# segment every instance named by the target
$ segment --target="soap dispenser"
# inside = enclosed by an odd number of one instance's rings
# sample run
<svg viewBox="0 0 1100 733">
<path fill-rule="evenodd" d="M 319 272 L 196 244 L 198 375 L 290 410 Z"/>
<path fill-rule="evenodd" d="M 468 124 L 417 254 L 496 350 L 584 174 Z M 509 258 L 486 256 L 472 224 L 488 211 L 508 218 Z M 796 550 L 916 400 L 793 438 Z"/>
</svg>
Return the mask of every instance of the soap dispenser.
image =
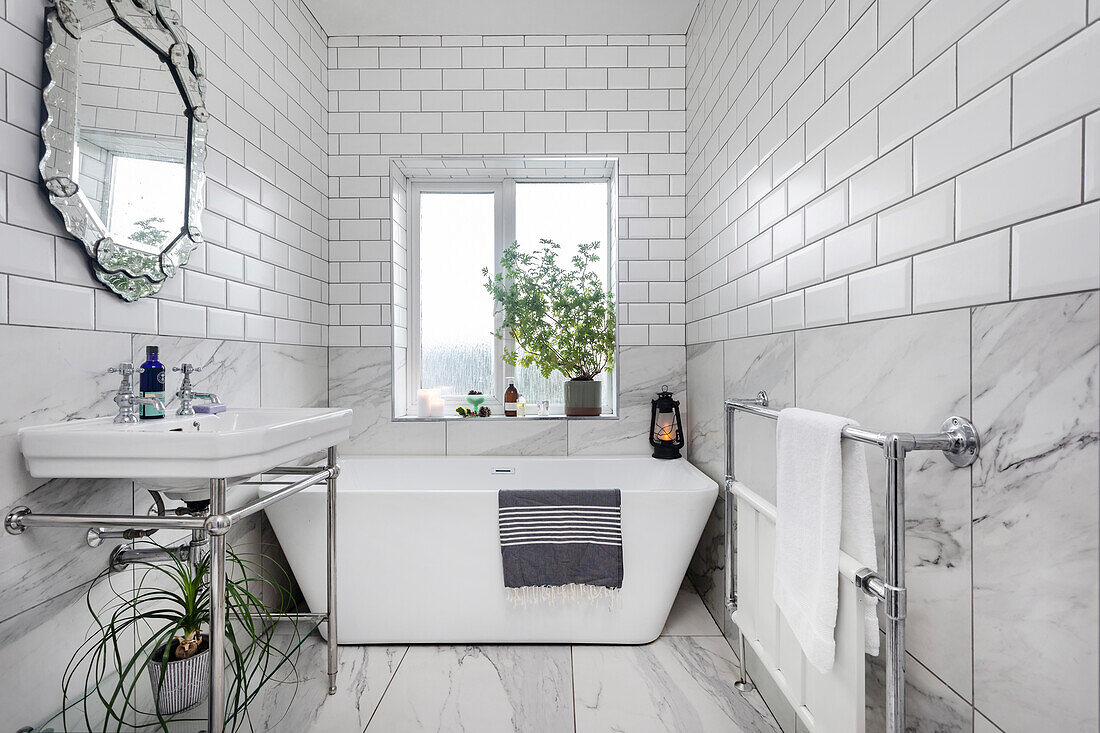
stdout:
<svg viewBox="0 0 1100 733">
<path fill-rule="evenodd" d="M 146 347 L 147 360 L 141 365 L 140 376 L 140 388 L 142 396 L 160 399 L 162 405 L 165 401 L 165 370 L 163 365 L 159 360 L 159 346 L 152 345 Z M 140 419 L 163 419 L 165 415 L 164 411 L 152 405 L 142 404 L 140 408 Z"/>
</svg>

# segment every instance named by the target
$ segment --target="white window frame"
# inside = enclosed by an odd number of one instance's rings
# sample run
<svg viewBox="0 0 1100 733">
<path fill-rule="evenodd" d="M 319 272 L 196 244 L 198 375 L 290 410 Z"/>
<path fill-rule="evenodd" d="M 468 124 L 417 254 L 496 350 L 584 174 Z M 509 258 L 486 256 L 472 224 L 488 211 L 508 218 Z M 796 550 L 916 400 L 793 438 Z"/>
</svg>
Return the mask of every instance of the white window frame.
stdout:
<svg viewBox="0 0 1100 733">
<path fill-rule="evenodd" d="M 494 195 L 494 262 L 498 269 L 506 244 L 516 241 L 516 183 L 605 183 L 608 188 L 606 247 L 603 254 L 610 288 L 617 293 L 614 260 L 614 207 L 612 178 L 522 178 L 510 177 L 505 179 L 463 180 L 420 178 L 409 178 L 408 197 L 408 305 L 406 377 L 406 415 L 415 416 L 417 412 L 417 390 L 421 388 L 421 364 L 420 235 L 420 196 L 425 193 L 490 193 Z M 504 414 L 502 400 L 507 379 L 515 376 L 515 368 L 503 361 L 505 347 L 514 348 L 511 338 L 507 335 L 502 339 L 494 339 L 493 358 L 493 377 L 494 393 L 484 402 L 498 415 Z M 603 415 L 614 415 L 617 404 L 618 343 L 616 343 L 616 370 L 606 376 L 605 386 L 609 392 L 603 410 Z M 446 416 L 453 416 L 456 405 L 465 404 L 463 395 L 455 395 L 446 400 Z M 551 415 L 563 416 L 564 404 L 551 404 Z M 537 415 L 537 406 L 528 404 L 528 415 Z M 501 317 L 498 313 L 494 323 L 496 329 L 501 327 Z"/>
</svg>

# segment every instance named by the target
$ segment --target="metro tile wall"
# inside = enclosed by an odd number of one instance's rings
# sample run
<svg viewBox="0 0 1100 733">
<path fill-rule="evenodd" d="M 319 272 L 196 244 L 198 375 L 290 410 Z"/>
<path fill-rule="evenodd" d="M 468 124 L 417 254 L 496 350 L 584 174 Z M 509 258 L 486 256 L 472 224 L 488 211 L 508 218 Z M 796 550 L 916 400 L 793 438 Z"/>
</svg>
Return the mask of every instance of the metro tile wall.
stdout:
<svg viewBox="0 0 1100 733">
<path fill-rule="evenodd" d="M 389 346 L 391 328 L 377 308 L 347 307 L 389 305 L 391 276 L 390 159 L 401 155 L 612 155 L 620 159 L 619 229 L 621 316 L 620 341 L 623 345 L 683 345 L 684 337 L 685 46 L 684 35 L 662 36 L 334 37 L 329 40 L 330 88 L 332 344 L 340 346 Z"/>
<path fill-rule="evenodd" d="M 117 376 L 104 374 L 112 362 L 143 358 L 145 343 L 158 343 L 168 366 L 189 360 L 205 369 L 198 384 L 219 394 L 229 405 L 318 406 L 328 402 L 327 316 L 327 77 L 325 36 L 298 0 L 178 0 L 174 3 L 208 71 L 211 123 L 206 244 L 157 297 L 128 305 L 104 289 L 89 271 L 83 252 L 67 235 L 38 184 L 44 1 L 0 2 L 0 382 L 9 385 L 0 414 L 0 512 L 21 503 L 46 511 L 141 512 L 149 505 L 149 494 L 126 481 L 36 481 L 25 472 L 15 438 L 19 426 L 112 413 Z M 89 551 L 79 531 L 44 530 L 0 539 L 0 709 L 13 715 L 13 726 L 35 725 L 61 705 L 60 678 L 66 661 L 88 626 L 82 595 L 85 584 L 105 567 L 111 543 Z M 37 644 L 36 663 L 27 665 L 27 652 Z M 259 537 L 259 527 L 251 527 L 247 536 Z"/>
<path fill-rule="evenodd" d="M 358 417 L 350 452 L 457 453 L 481 452 L 544 453 L 640 452 L 645 450 L 649 400 L 662 384 L 684 385 L 685 35 L 603 36 L 441 36 L 330 37 L 330 330 L 333 405 L 354 406 Z M 393 157 L 451 155 L 613 156 L 619 158 L 619 180 L 620 409 L 619 419 L 553 426 L 554 441 L 537 430 L 520 429 L 520 439 L 501 430 L 456 423 L 391 423 L 394 395 L 390 379 L 404 374 L 406 182 Z"/>
<path fill-rule="evenodd" d="M 1094 584 L 1055 589 L 1037 563 L 1056 555 L 1070 578 L 1100 573 L 1096 493 L 1100 479 L 1097 306 L 1100 279 L 1100 83 L 1100 24 L 1086 0 L 876 0 L 703 0 L 688 34 L 686 304 L 692 460 L 717 479 L 722 473 L 721 397 L 769 390 L 776 405 L 835 411 L 882 429 L 934 430 L 948 413 L 972 415 L 986 442 L 983 457 L 972 471 L 951 471 L 938 456 L 922 456 L 910 465 L 908 498 L 910 727 L 922 730 L 1005 730 L 1085 730 L 1097 727 L 1098 605 Z M 751 417 L 737 418 L 736 472 L 765 495 L 774 491 L 774 427 Z M 692 564 L 695 580 L 720 618 L 722 525 L 719 505 Z M 868 731 L 883 727 L 881 659 L 871 662 L 868 679 Z M 871 457 L 872 487 L 881 486 L 878 455 Z M 1056 622 L 1046 607 L 1060 597 Z"/>
</svg>

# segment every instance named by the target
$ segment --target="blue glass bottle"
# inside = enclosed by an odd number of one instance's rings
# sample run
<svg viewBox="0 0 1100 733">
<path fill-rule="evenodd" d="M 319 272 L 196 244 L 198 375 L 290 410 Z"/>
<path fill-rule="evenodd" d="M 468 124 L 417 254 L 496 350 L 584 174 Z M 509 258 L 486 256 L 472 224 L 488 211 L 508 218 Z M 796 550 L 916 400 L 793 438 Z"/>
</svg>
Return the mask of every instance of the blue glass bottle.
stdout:
<svg viewBox="0 0 1100 733">
<path fill-rule="evenodd" d="M 165 370 L 159 359 L 159 346 L 147 346 L 147 360 L 141 365 L 140 378 L 140 389 L 142 396 L 159 398 L 163 404 L 165 400 Z M 164 411 L 150 405 L 140 405 L 140 419 L 163 419 L 165 415 Z"/>
</svg>

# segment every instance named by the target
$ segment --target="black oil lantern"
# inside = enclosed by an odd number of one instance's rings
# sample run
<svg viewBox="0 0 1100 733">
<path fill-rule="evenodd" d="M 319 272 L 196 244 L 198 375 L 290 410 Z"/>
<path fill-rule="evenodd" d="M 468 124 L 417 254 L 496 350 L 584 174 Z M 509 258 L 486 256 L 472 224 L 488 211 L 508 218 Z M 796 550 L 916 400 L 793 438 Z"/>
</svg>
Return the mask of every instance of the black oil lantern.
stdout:
<svg viewBox="0 0 1100 733">
<path fill-rule="evenodd" d="M 650 443 L 654 448 L 653 457 L 660 459 L 673 459 L 681 457 L 680 449 L 684 446 L 683 433 L 678 401 L 674 400 L 671 392 L 667 391 L 668 387 L 664 385 L 662 390 L 652 402 L 652 407 L 650 433 Z"/>
</svg>

